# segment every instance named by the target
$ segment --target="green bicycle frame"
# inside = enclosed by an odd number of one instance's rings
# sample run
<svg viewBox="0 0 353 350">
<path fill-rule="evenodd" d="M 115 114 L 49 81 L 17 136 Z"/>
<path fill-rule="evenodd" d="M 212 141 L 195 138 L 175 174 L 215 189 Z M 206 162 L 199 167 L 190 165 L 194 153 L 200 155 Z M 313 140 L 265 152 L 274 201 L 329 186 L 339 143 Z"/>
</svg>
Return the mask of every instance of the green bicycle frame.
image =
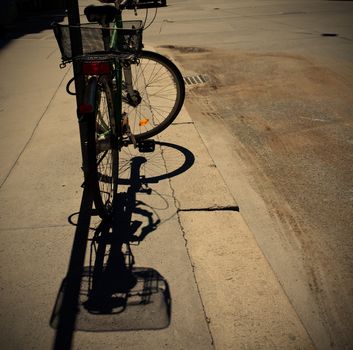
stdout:
<svg viewBox="0 0 353 350">
<path fill-rule="evenodd" d="M 114 102 L 115 120 L 115 124 L 118 129 L 118 135 L 120 132 L 122 117 L 122 68 L 121 64 L 119 60 L 115 60 L 115 68 L 114 72 L 116 81 L 116 90 L 114 93 L 114 99 L 113 97 Z M 119 51 L 122 46 L 122 42 L 123 38 L 119 34 L 119 29 L 123 28 L 122 17 L 122 11 L 118 9 L 113 28 L 112 34 L 110 40 L 110 49 L 113 49 Z"/>
</svg>

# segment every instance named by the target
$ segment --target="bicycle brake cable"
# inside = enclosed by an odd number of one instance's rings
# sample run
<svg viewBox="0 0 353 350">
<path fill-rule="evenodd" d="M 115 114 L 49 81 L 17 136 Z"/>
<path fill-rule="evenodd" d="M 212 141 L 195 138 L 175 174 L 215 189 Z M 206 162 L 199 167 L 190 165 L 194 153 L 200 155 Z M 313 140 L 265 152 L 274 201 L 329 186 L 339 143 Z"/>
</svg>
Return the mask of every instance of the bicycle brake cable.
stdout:
<svg viewBox="0 0 353 350">
<path fill-rule="evenodd" d="M 76 92 L 72 92 L 70 89 L 70 85 L 74 82 L 75 78 L 74 76 L 73 79 L 72 77 L 66 85 L 66 92 L 70 95 L 71 95 L 75 96 L 76 94 Z"/>
<path fill-rule="evenodd" d="M 155 20 L 157 15 L 158 9 L 156 6 L 155 11 L 155 12 L 153 17 L 149 24 L 146 26 L 144 26 L 144 30 L 150 27 Z M 148 9 L 146 9 L 146 11 L 145 24 L 147 21 Z"/>
</svg>

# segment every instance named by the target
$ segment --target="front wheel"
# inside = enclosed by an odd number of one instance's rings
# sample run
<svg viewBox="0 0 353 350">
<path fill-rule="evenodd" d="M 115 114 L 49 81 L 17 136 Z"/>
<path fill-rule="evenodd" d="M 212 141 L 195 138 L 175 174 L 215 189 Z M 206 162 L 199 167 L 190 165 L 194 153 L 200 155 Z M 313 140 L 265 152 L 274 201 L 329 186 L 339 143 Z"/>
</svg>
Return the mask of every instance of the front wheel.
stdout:
<svg viewBox="0 0 353 350">
<path fill-rule="evenodd" d="M 123 82 L 123 112 L 127 113 L 131 130 L 137 140 L 149 138 L 154 136 L 162 131 L 172 123 L 180 111 L 183 105 L 185 97 L 185 86 L 183 78 L 177 67 L 166 57 L 154 52 L 146 51 L 142 51 L 136 64 L 131 64 L 132 87 L 134 92 L 131 96 L 127 91 L 126 87 Z"/>
</svg>

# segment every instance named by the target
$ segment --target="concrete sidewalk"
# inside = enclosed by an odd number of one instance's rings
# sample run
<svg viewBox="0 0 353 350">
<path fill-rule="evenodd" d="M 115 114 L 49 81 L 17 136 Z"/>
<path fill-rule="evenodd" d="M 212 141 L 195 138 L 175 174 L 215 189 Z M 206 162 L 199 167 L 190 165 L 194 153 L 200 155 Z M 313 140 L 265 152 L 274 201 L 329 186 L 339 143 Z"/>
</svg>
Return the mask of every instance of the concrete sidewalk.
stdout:
<svg viewBox="0 0 353 350">
<path fill-rule="evenodd" d="M 155 269 L 167 280 L 171 291 L 172 313 L 170 326 L 161 330 L 118 332 L 75 332 L 73 349 L 163 349 L 311 349 L 312 343 L 250 231 L 237 210 L 236 205 L 206 148 L 187 110 L 183 109 L 176 122 L 160 135 L 159 140 L 165 142 L 154 153 L 144 155 L 147 161 L 141 171 L 142 176 L 160 179 L 157 183 L 150 183 L 151 194 L 138 193 L 136 200 L 152 213 L 152 220 L 158 223 L 155 230 L 133 249 L 136 265 Z M 48 29 L 39 33 L 25 35 L 12 41 L 0 51 L 1 93 L 1 119 L 0 144 L 1 154 L 0 229 L 1 240 L 0 261 L 1 344 L 4 349 L 51 349 L 57 332 L 48 325 L 61 283 L 66 274 L 75 228 L 68 223 L 68 217 L 78 211 L 82 190 L 81 156 L 74 98 L 66 94 L 65 85 L 72 75 L 70 67 L 59 70 L 60 55 L 54 37 Z M 190 155 L 195 159 L 176 176 L 167 176 L 183 165 Z M 135 213 L 132 219 L 141 220 Z"/>
</svg>

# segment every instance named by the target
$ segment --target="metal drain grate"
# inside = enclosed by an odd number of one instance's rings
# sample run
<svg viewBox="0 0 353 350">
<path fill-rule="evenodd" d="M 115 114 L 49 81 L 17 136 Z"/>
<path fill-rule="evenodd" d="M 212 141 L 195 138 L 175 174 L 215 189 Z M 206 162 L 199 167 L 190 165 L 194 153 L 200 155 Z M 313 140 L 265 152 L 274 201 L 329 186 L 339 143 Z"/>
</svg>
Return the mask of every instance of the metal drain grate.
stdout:
<svg viewBox="0 0 353 350">
<path fill-rule="evenodd" d="M 207 75 L 206 75 L 198 74 L 200 75 L 189 76 L 185 76 L 184 79 L 186 85 L 192 85 L 205 84 L 209 79 Z"/>
</svg>

